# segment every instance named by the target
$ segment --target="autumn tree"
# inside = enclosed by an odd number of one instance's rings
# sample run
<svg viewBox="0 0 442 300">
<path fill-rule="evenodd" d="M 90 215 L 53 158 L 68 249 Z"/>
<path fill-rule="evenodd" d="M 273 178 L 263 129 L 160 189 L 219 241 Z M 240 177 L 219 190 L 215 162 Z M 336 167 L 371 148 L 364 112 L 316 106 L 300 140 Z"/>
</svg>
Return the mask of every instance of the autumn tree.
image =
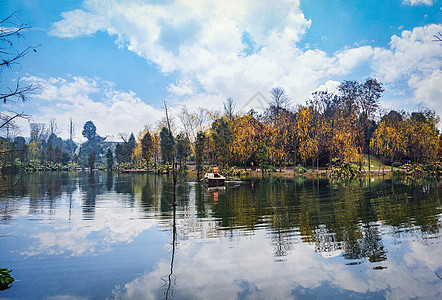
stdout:
<svg viewBox="0 0 442 300">
<path fill-rule="evenodd" d="M 401 115 L 394 111 L 391 111 L 388 115 L 384 117 L 373 134 L 373 136 L 370 142 L 370 147 L 378 151 L 378 153 L 387 157 L 391 159 L 391 166 L 392 170 L 395 159 L 406 153 L 406 144 L 404 128 L 404 123 Z"/>
<path fill-rule="evenodd" d="M 246 162 L 251 158 L 253 154 L 257 152 L 258 146 L 262 137 L 263 127 L 253 116 L 249 115 L 245 115 L 232 122 L 232 133 L 231 148 L 231 152 L 233 156 L 236 161 L 243 164 L 246 169 Z"/>
<path fill-rule="evenodd" d="M 146 131 L 141 141 L 142 152 L 142 156 L 145 160 L 146 162 L 146 168 L 148 171 L 149 167 L 149 162 L 152 156 L 154 148 L 152 137 L 149 131 Z"/>
<path fill-rule="evenodd" d="M 268 163 L 268 153 L 267 146 L 263 143 L 261 143 L 258 148 L 258 165 L 261 170 L 263 176 L 264 174 L 267 170 L 269 166 Z"/>
<path fill-rule="evenodd" d="M 425 109 L 421 111 L 411 113 L 411 116 L 405 120 L 403 125 L 405 128 L 405 134 L 407 138 L 407 151 L 415 163 L 431 161 L 436 160 L 439 149 L 439 140 L 437 126 L 439 119 L 435 112 L 428 109 Z"/>
</svg>

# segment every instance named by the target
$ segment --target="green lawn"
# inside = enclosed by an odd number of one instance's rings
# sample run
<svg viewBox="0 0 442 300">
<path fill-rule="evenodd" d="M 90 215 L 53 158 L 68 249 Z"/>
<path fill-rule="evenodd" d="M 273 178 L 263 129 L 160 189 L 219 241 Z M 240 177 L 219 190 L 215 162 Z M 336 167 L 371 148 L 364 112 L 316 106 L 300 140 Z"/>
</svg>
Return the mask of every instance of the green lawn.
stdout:
<svg viewBox="0 0 442 300">
<path fill-rule="evenodd" d="M 390 168 L 390 166 L 386 166 L 382 164 L 378 158 L 371 155 L 370 158 L 371 169 L 374 170 L 372 169 L 378 170 L 383 168 L 388 169 Z M 366 154 L 364 154 L 364 156 L 363 160 L 366 164 L 366 166 L 362 166 L 364 170 L 368 170 L 368 155 Z"/>
</svg>

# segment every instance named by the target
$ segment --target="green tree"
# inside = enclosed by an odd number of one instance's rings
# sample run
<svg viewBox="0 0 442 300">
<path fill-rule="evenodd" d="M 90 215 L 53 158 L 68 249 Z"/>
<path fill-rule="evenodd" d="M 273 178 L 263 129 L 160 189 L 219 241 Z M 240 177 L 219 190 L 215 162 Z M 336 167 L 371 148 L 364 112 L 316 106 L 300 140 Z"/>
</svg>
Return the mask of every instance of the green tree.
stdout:
<svg viewBox="0 0 442 300">
<path fill-rule="evenodd" d="M 181 133 L 177 135 L 176 140 L 176 157 L 179 162 L 181 168 L 182 162 L 186 163 L 186 160 L 189 155 L 190 151 L 190 141 L 188 137 L 183 133 Z"/>
<path fill-rule="evenodd" d="M 95 159 L 100 156 L 103 152 L 103 148 L 102 143 L 105 139 L 96 134 L 96 127 L 92 121 L 87 121 L 84 125 L 82 135 L 88 139 L 88 140 L 81 145 L 79 157 L 81 162 L 83 166 L 88 166 L 89 164 L 88 160 L 90 155 L 95 151 Z"/>
<path fill-rule="evenodd" d="M 228 167 L 229 163 L 230 155 L 230 147 L 232 139 L 232 131 L 228 123 L 222 118 L 221 118 L 213 123 L 214 129 L 213 134 L 212 134 L 214 145 L 215 154 L 219 164 L 223 167 Z"/>
<path fill-rule="evenodd" d="M 173 158 L 174 140 L 173 136 L 170 134 L 169 130 L 165 127 L 163 127 L 160 133 L 160 139 L 161 151 L 162 159 L 163 163 L 169 162 L 168 163 L 170 164 L 174 163 L 173 162 Z"/>
<path fill-rule="evenodd" d="M 62 151 L 59 146 L 56 146 L 54 150 L 54 154 L 55 162 L 57 163 L 61 163 L 63 158 L 63 154 Z"/>
<path fill-rule="evenodd" d="M 92 121 L 87 121 L 84 125 L 82 132 L 82 135 L 89 140 L 92 140 L 96 135 L 96 127 Z"/>
<path fill-rule="evenodd" d="M 92 154 L 91 152 L 88 158 L 88 163 L 89 169 L 91 172 L 94 168 L 96 159 L 96 152 L 92 152 Z"/>
<path fill-rule="evenodd" d="M 113 166 L 114 162 L 113 160 L 113 156 L 112 152 L 110 148 L 109 147 L 106 154 L 107 168 L 108 171 L 112 171 Z"/>
<path fill-rule="evenodd" d="M 204 157 L 205 144 L 206 140 L 206 136 L 202 131 L 198 131 L 195 143 L 195 159 L 197 174 L 198 179 L 203 169 Z"/>
</svg>

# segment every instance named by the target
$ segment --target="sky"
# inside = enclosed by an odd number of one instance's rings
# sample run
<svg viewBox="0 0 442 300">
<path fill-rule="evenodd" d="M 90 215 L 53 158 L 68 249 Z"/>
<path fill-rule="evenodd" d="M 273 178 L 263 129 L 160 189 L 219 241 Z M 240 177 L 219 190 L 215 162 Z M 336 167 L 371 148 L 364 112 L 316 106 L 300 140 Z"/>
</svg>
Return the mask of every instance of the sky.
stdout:
<svg viewBox="0 0 442 300">
<path fill-rule="evenodd" d="M 117 141 L 119 133 L 137 133 L 147 125 L 153 127 L 164 115 L 162 108 L 165 100 L 175 117 L 185 105 L 191 112 L 200 107 L 221 111 L 225 100 L 232 96 L 238 110 L 244 112 L 252 108 L 259 110 L 263 100 L 268 101 L 272 87 L 284 87 L 291 99 L 291 105 L 304 104 L 312 92 L 319 89 L 333 91 L 344 80 L 364 81 L 371 76 L 383 83 L 385 91 L 380 101 L 382 108 L 411 111 L 427 107 L 442 115 L 442 42 L 435 42 L 433 36 L 442 33 L 442 0 L 374 0 L 370 1 L 318 0 L 227 0 L 223 1 L 201 0 L 85 0 L 81 1 L 67 0 L 5 0 L 0 3 L 0 18 L 17 11 L 21 21 L 31 27 L 20 40 L 14 42 L 15 47 L 35 46 L 37 51 L 28 54 L 18 65 L 3 71 L 0 78 L 0 90 L 12 85 L 18 77 L 22 83 L 37 84 L 41 87 L 26 103 L 2 104 L 1 112 L 23 112 L 32 116 L 32 122 L 48 122 L 51 118 L 56 120 L 62 137 L 69 137 L 69 117 L 75 122 L 76 137 L 80 142 L 83 124 L 90 119 L 96 124 L 98 134 Z M 29 122 L 21 119 L 21 135 L 29 136 Z M 262 95 L 259 101 L 253 96 Z"/>
</svg>

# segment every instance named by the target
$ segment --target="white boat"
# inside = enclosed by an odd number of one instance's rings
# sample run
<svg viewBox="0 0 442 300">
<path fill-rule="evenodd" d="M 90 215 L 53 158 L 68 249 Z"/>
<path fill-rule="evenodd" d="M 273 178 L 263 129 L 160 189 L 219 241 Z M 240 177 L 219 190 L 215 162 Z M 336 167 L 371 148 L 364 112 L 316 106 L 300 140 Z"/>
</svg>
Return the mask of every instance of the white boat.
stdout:
<svg viewBox="0 0 442 300">
<path fill-rule="evenodd" d="M 225 177 L 218 173 L 218 168 L 216 167 L 214 167 L 214 169 L 213 173 L 206 173 L 204 177 L 204 182 L 210 186 L 221 186 L 225 184 Z"/>
</svg>

